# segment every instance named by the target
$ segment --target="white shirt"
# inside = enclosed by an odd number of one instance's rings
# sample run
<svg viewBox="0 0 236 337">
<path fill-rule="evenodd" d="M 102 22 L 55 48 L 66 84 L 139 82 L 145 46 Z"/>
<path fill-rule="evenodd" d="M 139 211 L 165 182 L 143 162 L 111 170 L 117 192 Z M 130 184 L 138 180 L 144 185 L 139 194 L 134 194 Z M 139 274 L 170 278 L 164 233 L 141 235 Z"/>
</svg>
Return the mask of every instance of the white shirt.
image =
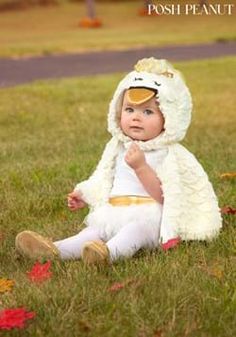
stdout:
<svg viewBox="0 0 236 337">
<path fill-rule="evenodd" d="M 136 175 L 134 170 L 126 163 L 124 157 L 128 149 L 122 148 L 117 156 L 115 170 L 113 185 L 110 195 L 111 197 L 118 196 L 130 195 L 141 196 L 151 196 L 147 192 L 142 184 Z M 168 150 L 164 148 L 158 150 L 148 151 L 144 152 L 145 156 L 147 162 L 154 171 L 158 170 L 158 166 L 162 164 L 163 161 L 167 154 Z"/>
</svg>

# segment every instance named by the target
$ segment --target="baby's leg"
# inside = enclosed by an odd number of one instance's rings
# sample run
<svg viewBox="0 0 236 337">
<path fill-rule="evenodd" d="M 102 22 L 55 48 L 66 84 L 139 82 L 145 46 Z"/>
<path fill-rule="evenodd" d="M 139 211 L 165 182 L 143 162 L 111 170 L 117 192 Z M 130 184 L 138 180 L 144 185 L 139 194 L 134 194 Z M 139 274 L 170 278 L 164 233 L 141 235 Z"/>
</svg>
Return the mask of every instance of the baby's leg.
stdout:
<svg viewBox="0 0 236 337">
<path fill-rule="evenodd" d="M 146 224 L 129 223 L 122 228 L 113 238 L 109 240 L 106 244 L 109 250 L 111 259 L 113 261 L 119 258 L 130 257 L 134 255 L 140 248 L 146 247 L 153 248 L 158 246 L 159 236 L 159 232 L 158 228 L 153 227 Z"/>
<path fill-rule="evenodd" d="M 87 227 L 81 231 L 77 234 L 71 237 L 67 238 L 66 239 L 54 242 L 55 247 L 56 246 L 60 253 L 60 257 L 63 259 L 77 259 L 81 257 L 81 249 L 86 241 L 95 240 L 100 240 L 99 231 L 94 228 L 91 227 Z"/>
</svg>

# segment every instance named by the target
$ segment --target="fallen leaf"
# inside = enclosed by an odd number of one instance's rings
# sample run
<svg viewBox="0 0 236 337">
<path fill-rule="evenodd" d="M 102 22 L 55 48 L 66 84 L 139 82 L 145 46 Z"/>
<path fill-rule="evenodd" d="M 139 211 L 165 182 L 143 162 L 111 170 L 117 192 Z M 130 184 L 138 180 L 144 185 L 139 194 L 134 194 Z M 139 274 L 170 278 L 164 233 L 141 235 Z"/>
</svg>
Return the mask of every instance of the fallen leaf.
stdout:
<svg viewBox="0 0 236 337">
<path fill-rule="evenodd" d="M 30 280 L 34 282 L 42 282 L 50 278 L 51 278 L 52 274 L 49 270 L 51 266 L 51 261 L 47 261 L 46 263 L 42 264 L 41 263 L 37 261 L 30 272 L 27 272 L 27 275 Z"/>
<path fill-rule="evenodd" d="M 161 245 L 162 249 L 165 251 L 166 251 L 177 246 L 180 242 L 182 240 L 178 237 L 176 238 L 174 238 L 169 240 L 165 243 Z"/>
<path fill-rule="evenodd" d="M 14 309 L 5 309 L 1 311 L 0 312 L 0 330 L 9 330 L 14 328 L 18 328 L 21 329 L 25 327 L 25 323 L 26 321 L 35 317 L 35 312 L 28 312 L 23 308 L 18 308 Z"/>
<path fill-rule="evenodd" d="M 215 268 L 211 270 L 211 275 L 214 276 L 219 279 L 222 279 L 224 275 L 224 271 L 223 270 L 218 268 Z"/>
<path fill-rule="evenodd" d="M 92 330 L 92 326 L 91 325 L 88 321 L 84 320 L 79 320 L 79 323 L 78 321 L 81 330 L 85 332 L 90 332 L 88 331 Z"/>
<path fill-rule="evenodd" d="M 1 278 L 0 281 L 0 293 L 5 293 L 3 292 L 11 291 L 13 286 L 14 286 L 14 281 L 12 280 L 7 279 L 3 278 Z"/>
<path fill-rule="evenodd" d="M 111 287 L 108 288 L 108 291 L 111 292 L 116 292 L 120 290 L 134 282 L 136 281 L 133 279 L 129 279 L 123 282 L 117 282 L 113 283 Z"/>
<path fill-rule="evenodd" d="M 4 237 L 4 236 L 3 232 L 0 232 L 0 241 L 3 241 Z"/>
<path fill-rule="evenodd" d="M 222 173 L 220 176 L 221 179 L 228 178 L 235 178 L 236 176 L 236 172 L 225 172 L 227 173 Z"/>
<path fill-rule="evenodd" d="M 108 291 L 113 292 L 115 292 L 125 287 L 125 283 L 121 283 L 117 282 L 113 284 L 108 290 Z"/>
<path fill-rule="evenodd" d="M 220 264 L 220 262 L 219 261 L 215 261 L 214 263 L 210 265 L 200 266 L 201 271 L 202 270 L 210 276 L 214 277 L 220 280 L 223 278 L 224 274 L 224 266 Z"/>
<path fill-rule="evenodd" d="M 160 330 L 156 330 L 154 333 L 153 337 L 162 337 L 163 335 L 163 331 L 159 329 Z"/>
<path fill-rule="evenodd" d="M 224 275 L 223 270 L 224 269 L 220 266 L 211 266 L 213 267 L 208 267 L 206 271 L 209 275 L 217 278 L 218 279 L 222 279 L 223 275 Z"/>
<path fill-rule="evenodd" d="M 224 214 L 231 214 L 235 215 L 236 213 L 236 208 L 230 207 L 232 206 L 225 206 L 221 208 L 221 213 Z"/>
</svg>

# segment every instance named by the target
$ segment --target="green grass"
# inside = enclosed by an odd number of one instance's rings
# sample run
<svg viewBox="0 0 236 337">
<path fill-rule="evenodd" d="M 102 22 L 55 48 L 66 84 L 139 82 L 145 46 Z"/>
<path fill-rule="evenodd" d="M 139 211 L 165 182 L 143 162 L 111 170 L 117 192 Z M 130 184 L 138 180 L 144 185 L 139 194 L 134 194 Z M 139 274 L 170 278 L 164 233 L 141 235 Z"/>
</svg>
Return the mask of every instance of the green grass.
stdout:
<svg viewBox="0 0 236 337">
<path fill-rule="evenodd" d="M 35 83 L 30 85 L 0 90 L 0 229 L 3 239 L 0 243 L 0 276 L 15 280 L 15 287 L 11 293 L 0 294 L 0 308 L 23 306 L 38 313 L 36 317 L 23 331 L 0 332 L 2 336 L 34 337 L 81 336 L 96 337 L 101 336 L 118 337 L 233 337 L 235 333 L 235 312 L 236 308 L 235 271 L 236 254 L 235 245 L 236 230 L 234 216 L 224 216 L 224 228 L 219 237 L 210 243 L 184 243 L 174 251 L 166 253 L 141 251 L 136 257 L 99 270 L 87 268 L 79 261 L 53 261 L 53 278 L 39 286 L 29 282 L 25 273 L 32 268 L 32 262 L 17 255 L 14 249 L 14 238 L 19 231 L 27 229 L 34 230 L 54 239 L 62 238 L 76 233 L 87 210 L 74 213 L 67 210 L 65 196 L 77 182 L 86 178 L 92 172 L 109 137 L 105 129 L 107 108 L 118 81 L 122 78 L 123 74 L 115 74 Z M 193 95 L 195 104 L 192 125 L 183 144 L 196 155 L 207 171 L 219 198 L 220 206 L 233 205 L 235 187 L 232 180 L 221 180 L 218 174 L 235 170 L 235 149 L 232 144 L 235 137 L 235 107 L 233 94 L 235 86 L 236 58 L 223 58 L 210 60 L 181 63 L 176 64 L 184 73 Z M 127 282 L 126 286 L 115 294 L 107 290 L 115 282 Z"/>
<path fill-rule="evenodd" d="M 124 49 L 136 47 L 163 46 L 161 45 L 204 43 L 211 42 L 218 40 L 235 40 L 235 34 L 236 24 L 235 15 L 229 16 L 221 16 L 217 15 L 205 16 L 193 15 L 169 16 L 165 15 L 157 17 L 141 17 L 136 14 L 144 1 L 126 1 L 116 3 L 112 2 L 101 3 L 97 2 L 97 16 L 103 21 L 103 27 L 99 29 L 83 29 L 78 27 L 78 23 L 86 14 L 86 9 L 83 3 L 63 3 L 59 6 L 31 8 L 23 11 L 18 11 L 4 12 L 0 13 L 0 57 L 14 57 L 34 55 L 42 55 L 62 53 L 71 53 L 92 50 Z"/>
</svg>

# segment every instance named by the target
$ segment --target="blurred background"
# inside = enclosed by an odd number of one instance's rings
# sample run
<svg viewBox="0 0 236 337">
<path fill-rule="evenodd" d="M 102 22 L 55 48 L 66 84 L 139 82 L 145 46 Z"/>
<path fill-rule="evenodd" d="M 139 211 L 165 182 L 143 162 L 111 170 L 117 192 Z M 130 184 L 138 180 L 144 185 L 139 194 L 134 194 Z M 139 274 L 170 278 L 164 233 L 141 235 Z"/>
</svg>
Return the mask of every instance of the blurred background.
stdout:
<svg viewBox="0 0 236 337">
<path fill-rule="evenodd" d="M 137 47 L 159 46 L 170 45 L 236 41 L 236 31 L 235 8 L 232 15 L 151 15 L 147 15 L 146 6 L 150 1 L 115 0 L 111 1 L 101 0 L 88 1 L 76 0 L 0 0 L 0 57 L 22 57 L 40 55 L 48 55 L 62 53 L 73 53 L 94 50 L 119 50 Z M 230 3 L 235 5 L 235 0 L 227 1 L 218 0 L 214 1 L 193 0 L 185 1 L 163 1 L 152 2 L 156 4 L 179 4 L 183 5 L 187 3 L 202 4 L 225 4 Z"/>
</svg>

